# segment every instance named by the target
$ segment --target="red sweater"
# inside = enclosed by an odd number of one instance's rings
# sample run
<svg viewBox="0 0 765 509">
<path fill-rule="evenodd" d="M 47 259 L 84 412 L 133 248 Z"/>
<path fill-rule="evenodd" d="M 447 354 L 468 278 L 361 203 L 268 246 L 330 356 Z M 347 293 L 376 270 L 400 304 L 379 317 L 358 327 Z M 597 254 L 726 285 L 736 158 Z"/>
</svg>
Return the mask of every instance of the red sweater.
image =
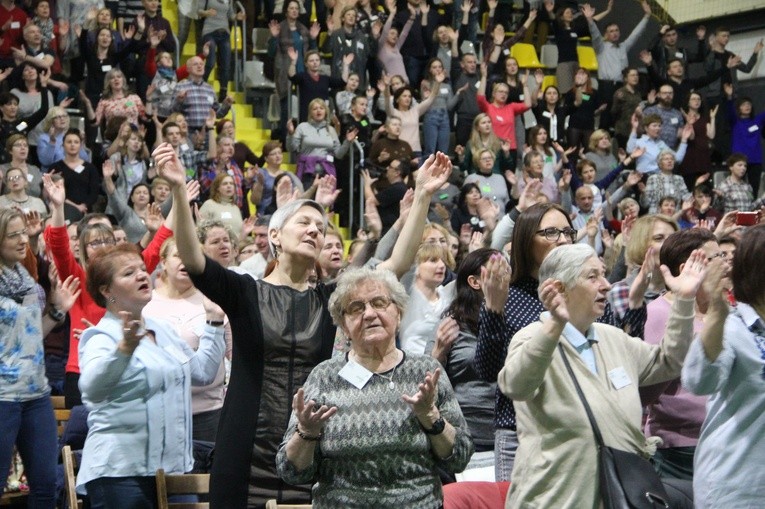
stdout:
<svg viewBox="0 0 765 509">
<path fill-rule="evenodd" d="M 477 101 L 479 109 L 491 118 L 493 130 L 497 137 L 508 142 L 512 150 L 517 149 L 515 129 L 515 116 L 523 113 L 530 108 L 524 103 L 509 103 L 501 107 L 498 107 L 487 101 L 485 95 L 477 95 Z"/>
<path fill-rule="evenodd" d="M 81 291 L 80 295 L 70 311 L 69 355 L 65 369 L 67 373 L 80 373 L 78 351 L 78 340 L 73 334 L 74 329 L 83 327 L 82 319 L 86 319 L 95 325 L 105 315 L 105 309 L 99 306 L 85 289 L 86 285 L 86 273 L 82 266 L 76 261 L 70 248 L 69 239 L 66 226 L 46 228 L 44 235 L 45 241 L 58 271 L 59 277 L 62 281 L 71 275 L 79 278 Z M 155 235 L 151 242 L 143 252 L 144 262 L 149 273 L 153 272 L 159 263 L 159 251 L 163 241 L 172 236 L 173 232 L 162 225 Z"/>
</svg>

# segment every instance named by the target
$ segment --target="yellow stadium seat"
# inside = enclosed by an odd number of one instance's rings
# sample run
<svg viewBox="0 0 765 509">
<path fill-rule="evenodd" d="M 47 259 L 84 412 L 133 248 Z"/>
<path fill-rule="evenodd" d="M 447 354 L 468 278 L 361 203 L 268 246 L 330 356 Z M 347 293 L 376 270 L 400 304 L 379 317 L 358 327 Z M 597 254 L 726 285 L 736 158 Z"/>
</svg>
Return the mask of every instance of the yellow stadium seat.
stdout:
<svg viewBox="0 0 765 509">
<path fill-rule="evenodd" d="M 542 91 L 546 90 L 550 85 L 557 87 L 557 79 L 555 75 L 546 75 L 543 80 L 541 87 Z"/>
<path fill-rule="evenodd" d="M 231 30 L 230 41 L 232 51 L 237 50 L 241 51 L 243 47 L 243 41 L 241 27 L 237 25 L 235 25 L 233 30 Z"/>
<path fill-rule="evenodd" d="M 324 51 L 326 40 L 328 36 L 328 32 L 320 32 L 318 42 L 318 49 L 322 58 L 328 59 L 332 59 L 332 54 Z"/>
<path fill-rule="evenodd" d="M 520 68 L 540 68 L 544 67 L 541 62 L 540 62 L 533 44 L 517 43 L 510 47 L 511 56 L 517 60 Z"/>
<path fill-rule="evenodd" d="M 596 55 L 594 50 L 592 47 L 579 45 L 577 49 L 579 64 L 581 67 L 589 71 L 598 71 L 598 64 Z"/>
</svg>

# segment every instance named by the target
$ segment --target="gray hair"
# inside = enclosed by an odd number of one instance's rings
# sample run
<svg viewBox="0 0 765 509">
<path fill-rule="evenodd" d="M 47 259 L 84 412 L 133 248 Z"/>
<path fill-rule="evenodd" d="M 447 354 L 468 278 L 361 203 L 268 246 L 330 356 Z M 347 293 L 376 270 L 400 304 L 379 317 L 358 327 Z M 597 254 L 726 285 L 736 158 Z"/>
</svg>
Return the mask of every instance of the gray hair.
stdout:
<svg viewBox="0 0 765 509">
<path fill-rule="evenodd" d="M 325 230 L 328 223 L 326 214 L 323 208 L 316 201 L 305 199 L 301 199 L 292 201 L 280 207 L 272 214 L 268 227 L 269 237 L 268 241 L 270 250 L 273 257 L 276 258 L 278 253 L 276 247 L 271 240 L 270 233 L 273 230 L 281 230 L 285 223 L 293 216 L 297 213 L 299 209 L 305 206 L 314 208 L 321 213 L 324 223 Z"/>
<path fill-rule="evenodd" d="M 217 219 L 206 219 L 199 222 L 197 226 L 197 237 L 200 244 L 204 245 L 209 231 L 214 228 L 220 228 L 225 230 L 234 249 L 237 249 L 238 245 L 238 238 L 230 226 Z"/>
<path fill-rule="evenodd" d="M 539 269 L 539 275 L 540 289 L 542 283 L 548 279 L 558 280 L 562 282 L 565 288 L 569 289 L 575 286 L 577 279 L 582 275 L 582 268 L 586 261 L 593 257 L 597 259 L 597 254 L 591 246 L 585 244 L 577 243 L 578 244 L 565 245 L 559 246 L 550 251 L 543 261 Z"/>
<path fill-rule="evenodd" d="M 391 271 L 383 269 L 377 270 L 366 267 L 348 268 L 337 278 L 337 285 L 329 300 L 329 310 L 334 323 L 341 327 L 346 305 L 351 294 L 362 282 L 369 281 L 381 283 L 387 287 L 391 299 L 398 309 L 402 317 L 409 298 L 404 287 Z"/>
<path fill-rule="evenodd" d="M 671 155 L 675 161 L 676 163 L 677 159 L 676 154 L 673 150 L 664 148 L 660 151 L 656 160 L 658 164 L 664 156 L 667 155 Z"/>
</svg>

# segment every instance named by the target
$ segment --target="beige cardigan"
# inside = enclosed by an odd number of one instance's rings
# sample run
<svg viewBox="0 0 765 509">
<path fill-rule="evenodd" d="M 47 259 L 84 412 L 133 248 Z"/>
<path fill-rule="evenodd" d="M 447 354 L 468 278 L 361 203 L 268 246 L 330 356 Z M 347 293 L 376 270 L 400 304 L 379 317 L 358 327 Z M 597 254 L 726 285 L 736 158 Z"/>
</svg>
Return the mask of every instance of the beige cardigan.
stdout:
<svg viewBox="0 0 765 509">
<path fill-rule="evenodd" d="M 519 445 L 512 475 L 512 483 L 505 508 L 596 508 L 600 506 L 596 444 L 587 416 L 557 348 L 559 340 L 563 345 L 574 371 L 596 419 L 606 445 L 648 456 L 655 450 L 657 439 L 645 439 L 640 427 L 642 413 L 638 386 L 655 384 L 678 377 L 693 335 L 694 301 L 675 299 L 665 335 L 660 345 L 651 345 L 612 326 L 597 323 L 593 325 L 598 342 L 593 345 L 598 374 L 593 375 L 569 341 L 543 335 L 541 322 L 536 322 L 519 331 L 511 340 L 505 364 L 498 377 L 498 385 L 503 394 L 515 402 Z M 617 391 L 612 384 L 607 372 L 623 367 L 632 383 Z"/>
</svg>

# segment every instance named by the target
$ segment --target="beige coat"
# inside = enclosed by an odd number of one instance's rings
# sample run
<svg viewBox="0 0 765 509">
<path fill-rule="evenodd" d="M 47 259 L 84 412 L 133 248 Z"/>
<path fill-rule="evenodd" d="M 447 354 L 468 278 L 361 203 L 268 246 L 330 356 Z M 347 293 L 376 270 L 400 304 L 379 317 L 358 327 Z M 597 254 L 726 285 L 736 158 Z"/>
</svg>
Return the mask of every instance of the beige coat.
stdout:
<svg viewBox="0 0 765 509">
<path fill-rule="evenodd" d="M 600 506 L 596 446 L 591 426 L 556 345 L 561 342 L 597 421 L 606 445 L 648 456 L 655 450 L 657 440 L 645 439 L 640 427 L 642 413 L 638 386 L 654 384 L 676 378 L 679 374 L 693 335 L 694 301 L 677 299 L 673 305 L 665 335 L 661 345 L 650 345 L 612 326 L 597 323 L 593 325 L 598 342 L 593 345 L 598 374 L 592 373 L 569 341 L 544 335 L 541 322 L 536 322 L 519 331 L 511 340 L 505 364 L 498 377 L 499 389 L 515 403 L 519 443 L 506 508 L 595 508 Z M 620 367 L 624 369 L 631 382 L 617 391 L 607 373 Z"/>
</svg>

